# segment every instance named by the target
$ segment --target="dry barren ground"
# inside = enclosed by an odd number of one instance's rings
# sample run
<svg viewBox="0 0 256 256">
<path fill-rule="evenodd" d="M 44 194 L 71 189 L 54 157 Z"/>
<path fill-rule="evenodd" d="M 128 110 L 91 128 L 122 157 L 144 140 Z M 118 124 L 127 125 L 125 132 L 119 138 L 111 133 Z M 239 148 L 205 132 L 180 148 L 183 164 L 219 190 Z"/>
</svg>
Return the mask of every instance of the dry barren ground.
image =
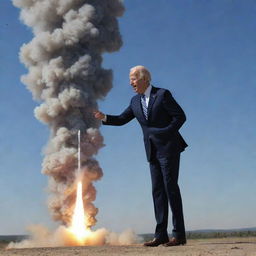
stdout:
<svg viewBox="0 0 256 256">
<path fill-rule="evenodd" d="M 117 255 L 134 256 L 140 255 L 151 256 L 155 255 L 164 256 L 202 256 L 256 256 L 256 237 L 252 238 L 233 238 L 211 239 L 193 240 L 189 240 L 186 246 L 171 247 L 167 248 L 162 246 L 155 248 L 146 248 L 141 245 L 121 246 L 112 246 L 90 247 L 70 247 L 48 248 L 17 249 L 8 250 L 0 249 L 0 255 L 3 256 L 67 256 L 71 255 L 78 256 L 100 256 L 104 255 L 109 256 L 117 256 Z"/>
</svg>

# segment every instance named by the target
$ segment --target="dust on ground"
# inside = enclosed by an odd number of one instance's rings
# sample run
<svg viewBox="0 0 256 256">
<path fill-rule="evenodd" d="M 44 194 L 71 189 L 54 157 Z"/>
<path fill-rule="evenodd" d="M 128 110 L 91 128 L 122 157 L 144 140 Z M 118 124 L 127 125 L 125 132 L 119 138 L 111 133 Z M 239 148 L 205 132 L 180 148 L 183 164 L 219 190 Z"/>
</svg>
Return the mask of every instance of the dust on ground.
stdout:
<svg viewBox="0 0 256 256">
<path fill-rule="evenodd" d="M 167 247 L 161 246 L 153 248 L 143 247 L 143 245 L 139 244 L 127 246 L 106 246 L 76 247 L 36 248 L 24 249 L 17 249 L 5 250 L 4 248 L 0 248 L 0 255 L 3 256 L 67 256 L 71 255 L 78 256 L 118 256 L 116 255 L 135 256 L 141 255 L 150 256 L 171 256 L 169 255 L 178 256 L 256 256 L 256 237 L 248 237 L 244 238 L 232 238 L 210 239 L 190 239 L 185 246 Z"/>
</svg>

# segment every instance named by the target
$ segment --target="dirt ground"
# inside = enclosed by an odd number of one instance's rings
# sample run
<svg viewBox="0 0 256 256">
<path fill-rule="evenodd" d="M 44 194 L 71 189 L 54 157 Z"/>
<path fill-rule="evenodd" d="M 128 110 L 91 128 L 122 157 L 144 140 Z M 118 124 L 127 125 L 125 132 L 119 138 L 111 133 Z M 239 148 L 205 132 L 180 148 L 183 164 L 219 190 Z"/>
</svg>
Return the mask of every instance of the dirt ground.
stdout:
<svg viewBox="0 0 256 256">
<path fill-rule="evenodd" d="M 0 249 L 0 255 L 3 256 L 67 256 L 71 255 L 78 256 L 100 256 L 104 255 L 109 256 L 115 256 L 119 255 L 132 256 L 142 255 L 149 256 L 163 256 L 167 255 L 180 256 L 247 256 L 256 256 L 256 236 L 251 238 L 232 238 L 212 239 L 190 240 L 188 242 L 185 246 L 167 247 L 160 246 L 155 248 L 142 247 L 142 245 L 118 246 L 107 246 L 95 247 L 97 246 L 89 247 L 69 247 L 47 248 L 14 249 L 8 250 Z"/>
</svg>

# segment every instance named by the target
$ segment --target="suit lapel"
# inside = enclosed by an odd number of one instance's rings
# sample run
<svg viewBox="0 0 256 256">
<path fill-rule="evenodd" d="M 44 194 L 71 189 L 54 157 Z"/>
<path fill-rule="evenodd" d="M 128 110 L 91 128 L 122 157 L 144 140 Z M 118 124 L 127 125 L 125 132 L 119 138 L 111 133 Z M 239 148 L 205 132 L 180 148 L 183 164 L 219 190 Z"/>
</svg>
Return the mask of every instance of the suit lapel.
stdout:
<svg viewBox="0 0 256 256">
<path fill-rule="evenodd" d="M 144 115 L 141 102 L 141 95 L 137 94 L 139 95 L 136 95 L 136 108 L 138 111 L 138 115 L 140 116 L 140 120 L 142 120 L 146 122 L 147 121 Z"/>
<path fill-rule="evenodd" d="M 157 93 L 157 89 L 156 88 L 152 86 L 151 93 L 150 92 L 150 97 L 148 107 L 148 119 L 149 119 L 152 109 L 154 103 L 157 96 L 156 91 Z"/>
</svg>

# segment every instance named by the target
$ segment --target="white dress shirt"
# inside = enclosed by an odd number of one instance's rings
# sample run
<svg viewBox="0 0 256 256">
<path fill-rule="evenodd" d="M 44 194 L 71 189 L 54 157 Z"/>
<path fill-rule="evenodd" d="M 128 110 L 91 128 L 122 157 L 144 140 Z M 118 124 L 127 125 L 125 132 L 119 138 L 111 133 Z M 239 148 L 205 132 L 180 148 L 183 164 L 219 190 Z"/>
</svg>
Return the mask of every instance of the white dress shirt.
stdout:
<svg viewBox="0 0 256 256">
<path fill-rule="evenodd" d="M 152 85 L 149 85 L 145 91 L 144 93 L 145 97 L 146 105 L 148 107 L 150 96 L 150 94 L 152 89 Z"/>
</svg>

